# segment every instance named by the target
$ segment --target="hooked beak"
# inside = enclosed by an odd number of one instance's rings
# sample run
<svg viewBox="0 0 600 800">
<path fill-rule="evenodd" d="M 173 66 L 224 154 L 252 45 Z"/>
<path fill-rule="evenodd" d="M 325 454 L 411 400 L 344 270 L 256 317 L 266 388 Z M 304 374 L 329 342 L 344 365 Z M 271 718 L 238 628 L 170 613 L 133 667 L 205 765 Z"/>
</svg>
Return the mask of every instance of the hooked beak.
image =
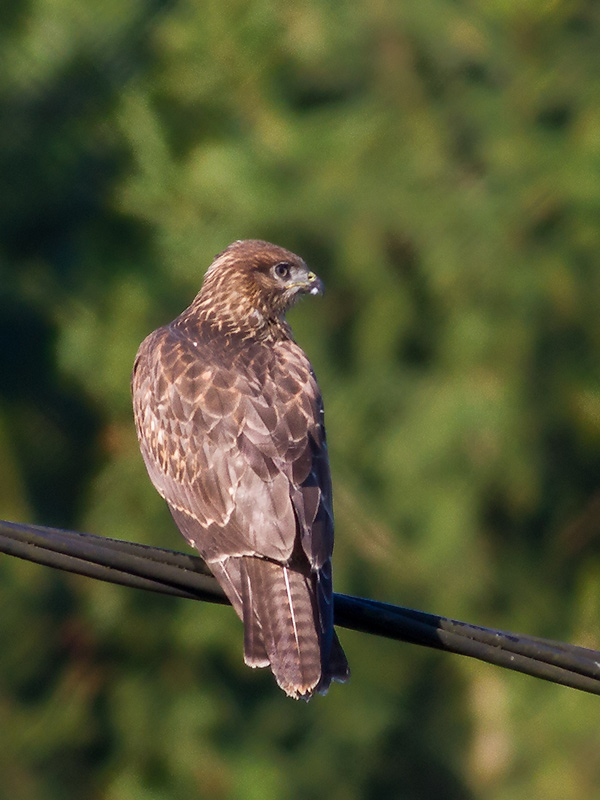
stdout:
<svg viewBox="0 0 600 800">
<path fill-rule="evenodd" d="M 313 272 L 309 270 L 305 281 L 301 284 L 302 290 L 312 295 L 322 295 L 324 292 L 324 285 L 321 279 Z"/>
</svg>

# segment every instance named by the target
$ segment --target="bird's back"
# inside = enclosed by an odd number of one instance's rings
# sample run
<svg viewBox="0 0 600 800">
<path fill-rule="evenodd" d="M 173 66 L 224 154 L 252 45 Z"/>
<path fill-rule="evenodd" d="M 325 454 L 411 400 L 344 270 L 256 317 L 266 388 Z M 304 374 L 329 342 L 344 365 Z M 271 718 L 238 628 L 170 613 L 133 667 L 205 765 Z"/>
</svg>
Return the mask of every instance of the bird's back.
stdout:
<svg viewBox="0 0 600 800">
<path fill-rule="evenodd" d="M 154 332 L 141 344 L 135 363 L 132 384 L 136 424 L 143 457 L 154 485 L 167 502 L 180 531 L 207 561 L 245 625 L 245 661 L 252 666 L 270 665 L 279 683 L 291 697 L 310 697 L 315 690 L 325 691 L 331 679 L 345 680 L 350 673 L 334 632 L 331 577 L 333 526 L 331 487 L 321 397 L 309 360 L 290 336 L 287 326 L 278 327 L 276 336 L 253 336 L 208 325 L 191 305 L 176 321 Z"/>
</svg>

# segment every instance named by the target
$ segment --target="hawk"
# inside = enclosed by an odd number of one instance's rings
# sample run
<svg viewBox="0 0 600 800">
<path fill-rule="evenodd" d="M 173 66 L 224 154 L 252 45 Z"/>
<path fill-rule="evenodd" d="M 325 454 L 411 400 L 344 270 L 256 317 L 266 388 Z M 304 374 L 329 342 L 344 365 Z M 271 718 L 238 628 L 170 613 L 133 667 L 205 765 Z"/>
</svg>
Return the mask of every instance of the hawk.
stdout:
<svg viewBox="0 0 600 800">
<path fill-rule="evenodd" d="M 345 681 L 350 676 L 346 658 L 334 630 L 331 561 L 333 546 L 332 492 L 321 395 L 311 364 L 294 340 L 284 314 L 302 294 L 319 295 L 324 289 L 321 281 L 293 252 L 260 240 L 244 240 L 233 243 L 213 261 L 192 304 L 171 323 L 151 333 L 140 346 L 133 370 L 132 389 L 136 428 L 143 458 L 153 485 L 165 500 L 180 531 L 208 564 L 244 624 L 244 658 L 249 667 L 270 667 L 279 685 L 290 697 L 308 699 L 317 691 L 325 694 L 332 680 Z"/>
</svg>

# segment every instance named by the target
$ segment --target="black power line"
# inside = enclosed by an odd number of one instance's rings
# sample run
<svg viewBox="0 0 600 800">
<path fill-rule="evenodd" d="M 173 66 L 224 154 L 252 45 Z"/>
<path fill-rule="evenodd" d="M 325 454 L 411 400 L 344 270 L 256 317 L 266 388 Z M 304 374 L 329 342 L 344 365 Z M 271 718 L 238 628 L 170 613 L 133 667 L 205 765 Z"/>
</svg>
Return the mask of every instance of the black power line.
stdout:
<svg viewBox="0 0 600 800">
<path fill-rule="evenodd" d="M 593 694 L 600 694 L 600 652 L 569 644 L 487 628 L 377 601 L 335 594 L 335 624 L 346 628 L 433 648 L 470 657 Z M 205 563 L 198 556 L 100 536 L 0 520 L 0 551 L 26 560 L 113 583 L 196 600 L 228 604 L 227 599 Z"/>
</svg>

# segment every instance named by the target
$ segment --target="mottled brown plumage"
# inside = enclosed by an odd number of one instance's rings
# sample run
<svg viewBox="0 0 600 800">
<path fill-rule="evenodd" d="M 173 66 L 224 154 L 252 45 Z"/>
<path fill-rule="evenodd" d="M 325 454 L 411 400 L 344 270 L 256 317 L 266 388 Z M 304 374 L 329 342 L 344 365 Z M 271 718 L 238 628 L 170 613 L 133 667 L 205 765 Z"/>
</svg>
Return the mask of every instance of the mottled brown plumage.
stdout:
<svg viewBox="0 0 600 800">
<path fill-rule="evenodd" d="M 315 691 L 325 692 L 332 680 L 346 681 L 350 671 L 333 627 L 331 568 L 333 529 L 331 485 L 320 392 L 308 358 L 293 340 L 284 314 L 301 293 L 320 294 L 323 284 L 296 254 L 260 240 L 236 241 L 214 260 L 195 300 L 177 319 L 146 337 L 137 354 L 132 382 L 135 417 L 142 454 L 152 482 L 167 502 L 179 529 L 208 563 L 244 624 L 245 663 L 256 668 L 270 665 L 278 683 L 291 697 L 309 699 Z"/>
</svg>

